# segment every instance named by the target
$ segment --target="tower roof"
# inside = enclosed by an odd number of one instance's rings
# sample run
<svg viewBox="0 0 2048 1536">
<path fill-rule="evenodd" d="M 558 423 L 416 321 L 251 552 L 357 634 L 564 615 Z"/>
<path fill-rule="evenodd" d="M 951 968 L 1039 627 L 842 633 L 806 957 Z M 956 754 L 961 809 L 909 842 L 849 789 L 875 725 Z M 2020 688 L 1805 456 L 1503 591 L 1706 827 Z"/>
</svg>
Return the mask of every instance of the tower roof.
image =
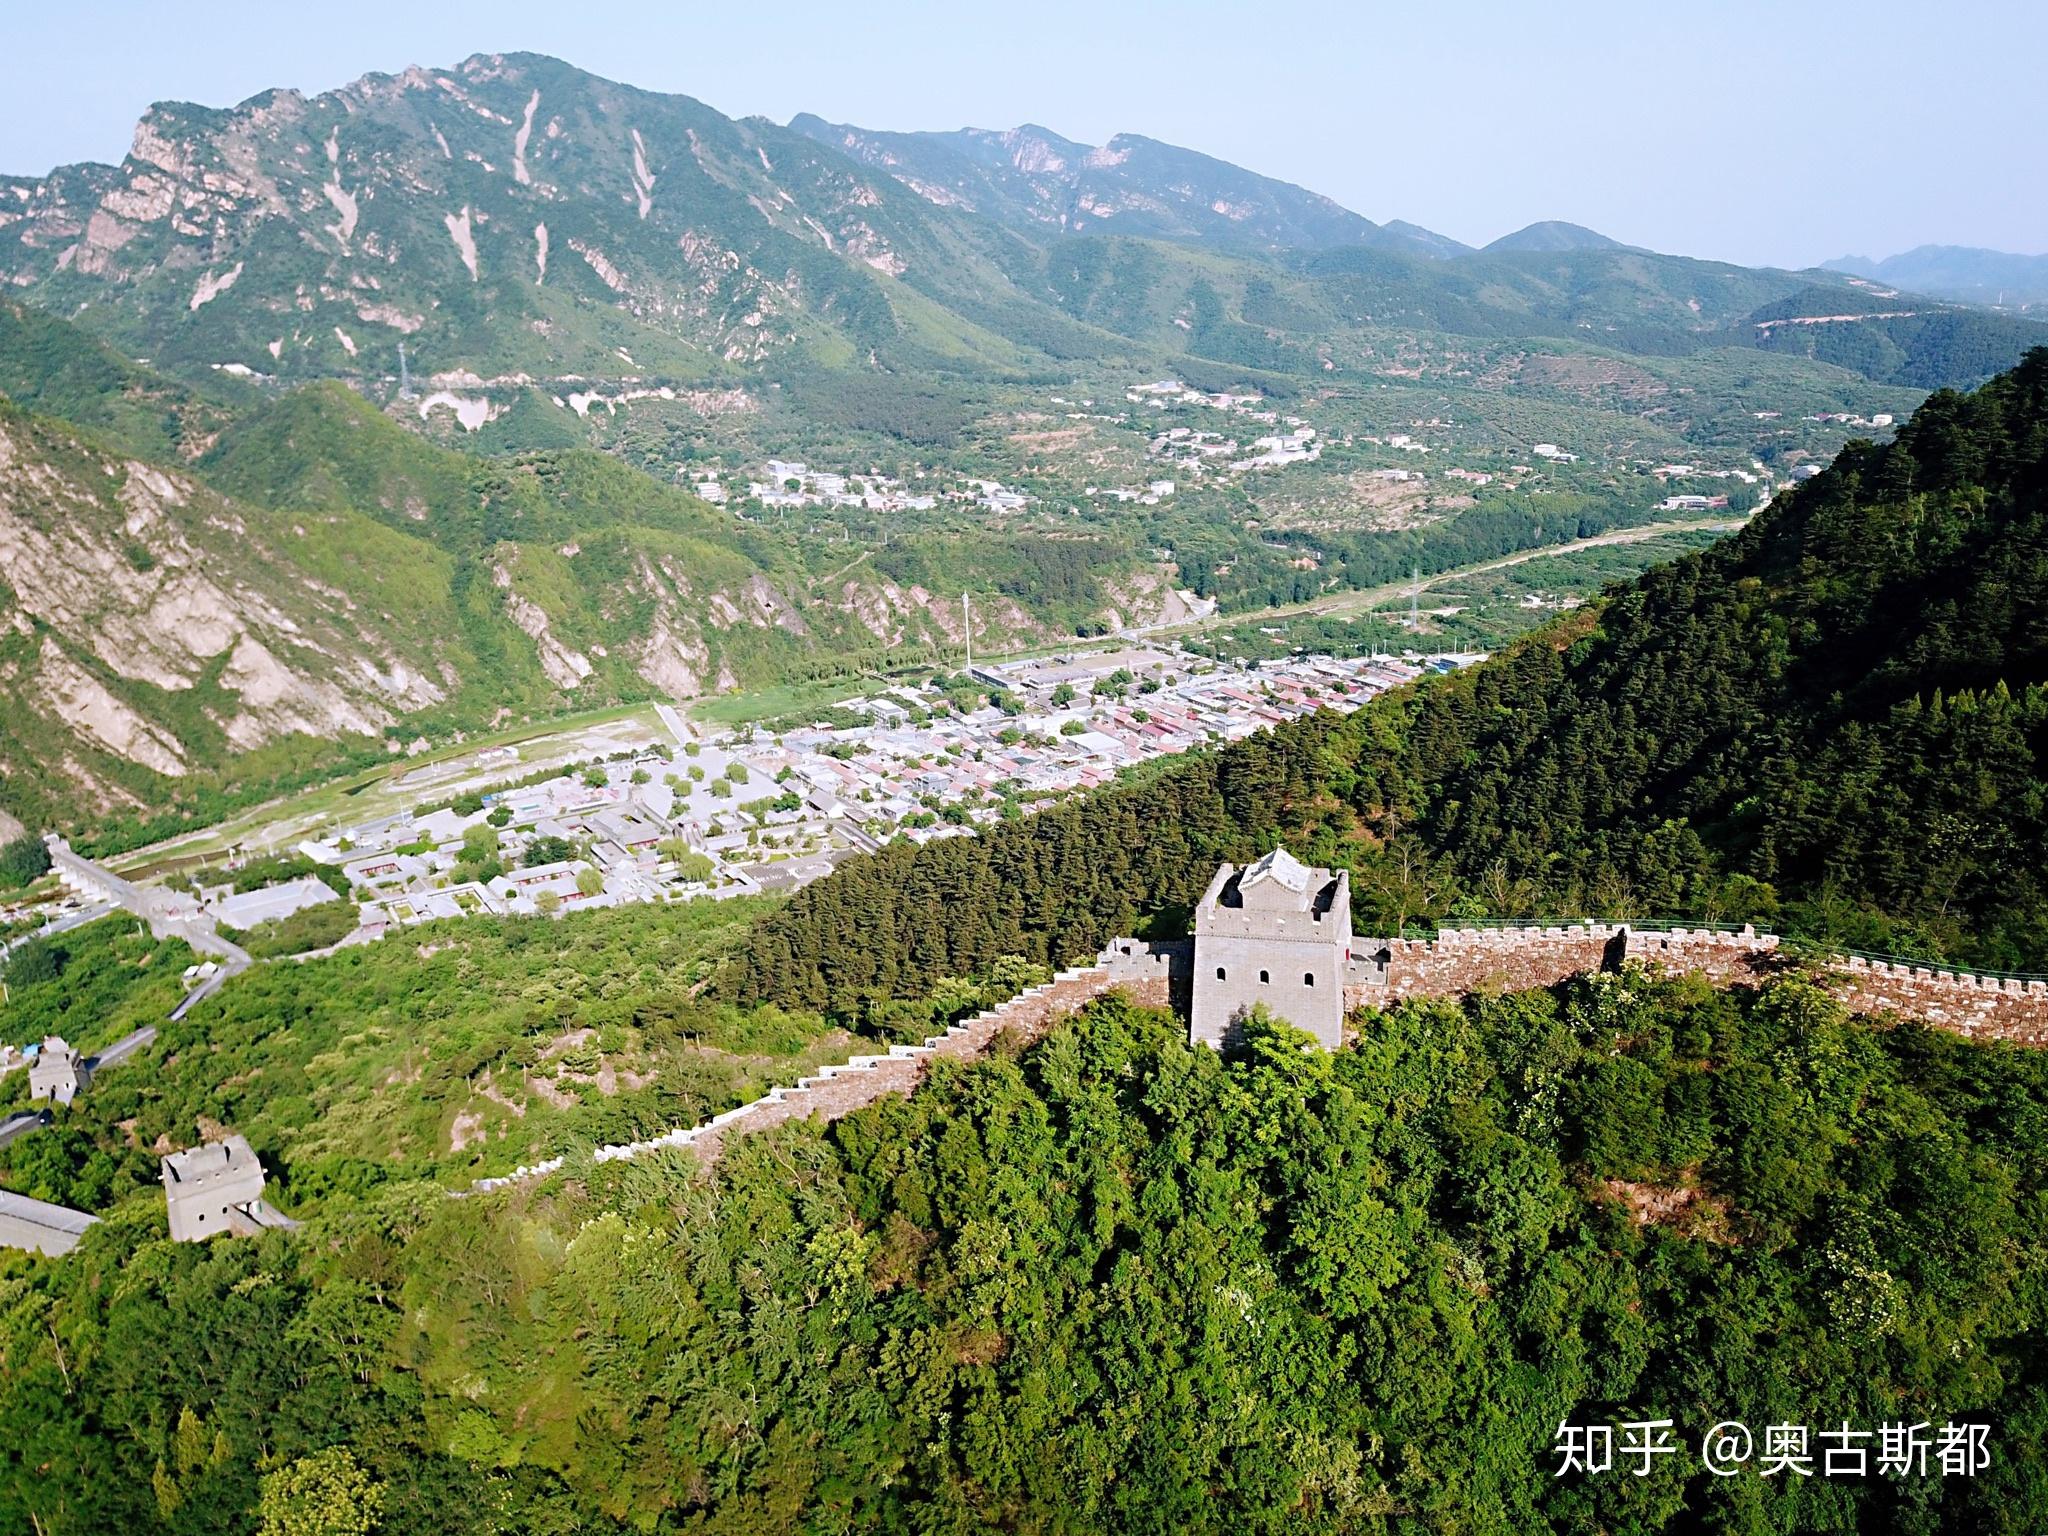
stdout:
<svg viewBox="0 0 2048 1536">
<path fill-rule="evenodd" d="M 179 1184 L 217 1177 L 231 1169 L 238 1171 L 255 1166 L 260 1180 L 260 1163 L 246 1138 L 238 1133 L 216 1143 L 209 1143 L 169 1154 L 161 1161 L 165 1184 Z"/>
<path fill-rule="evenodd" d="M 1299 894 L 1306 893 L 1310 879 L 1310 871 L 1281 846 L 1276 845 L 1274 849 L 1246 869 L 1239 882 L 1241 891 L 1269 880 L 1290 891 Z"/>
</svg>

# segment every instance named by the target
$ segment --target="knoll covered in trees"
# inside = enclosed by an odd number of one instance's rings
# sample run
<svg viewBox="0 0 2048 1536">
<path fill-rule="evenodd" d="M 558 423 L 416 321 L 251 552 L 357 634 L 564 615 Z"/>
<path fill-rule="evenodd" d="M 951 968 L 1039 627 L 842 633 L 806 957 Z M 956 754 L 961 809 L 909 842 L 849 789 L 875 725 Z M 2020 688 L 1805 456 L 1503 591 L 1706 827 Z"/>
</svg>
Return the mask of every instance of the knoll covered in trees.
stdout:
<svg viewBox="0 0 2048 1536">
<path fill-rule="evenodd" d="M 637 1139 L 698 1121 L 855 1049 L 814 1014 L 739 1008 L 695 996 L 695 987 L 763 903 L 753 898 L 665 909 L 644 905 L 543 918 L 467 917 L 418 928 L 400 942 L 347 947 L 325 957 L 262 963 L 173 1021 L 166 1016 L 182 995 L 180 972 L 196 958 L 182 940 L 157 940 L 125 913 L 23 946 L 3 971 L 12 998 L 0 1020 L 14 1045 L 59 1033 L 90 1055 L 143 1024 L 161 1031 L 150 1049 L 103 1073 L 53 1127 L 0 1147 L 0 1188 L 96 1210 L 138 1189 L 156 1194 L 158 1154 L 193 1143 L 209 1125 L 245 1133 L 265 1162 L 276 1203 L 295 1216 L 393 1180 L 436 1179 L 461 1183 L 580 1146 Z M 28 1104 L 27 1072 L 0 1077 L 0 1118 Z M 259 936 L 285 939 L 304 920 L 351 910 L 339 901 L 317 905 Z M 43 963 L 37 977 L 15 974 L 24 954 Z"/>
<path fill-rule="evenodd" d="M 18 1264 L 0 1284 L 0 1528 L 73 1533 L 249 1533 L 291 1493 L 377 1514 L 379 1536 L 610 1531 L 1561 1532 L 1634 1536 L 1670 1529 L 2014 1533 L 2048 1523 L 2048 1478 L 2037 1457 L 2048 1397 L 2038 1366 L 2048 1267 L 2041 1208 L 2048 1057 L 1908 1029 L 1875 1032 L 1796 982 L 1759 996 L 1621 974 L 1549 992 L 1403 1005 L 1333 1056 L 1259 1025 L 1234 1059 L 1187 1045 L 1172 1019 L 1107 999 L 1024 1054 L 943 1067 L 934 1085 L 821 1130 L 796 1125 L 738 1143 L 709 1184 L 686 1160 L 575 1167 L 547 1188 L 460 1201 L 392 1183 L 288 1236 L 174 1247 L 148 1201 L 95 1229 L 64 1264 Z M 1690 1446 L 1710 1421 L 1988 1420 L 1994 1464 L 1976 1479 L 1711 1478 L 1689 1454 L 1638 1478 L 1553 1479 L 1556 1424 L 1669 1415 Z"/>
<path fill-rule="evenodd" d="M 1450 684 L 1416 709 L 1401 752 L 1374 775 L 1380 797 L 1417 818 L 1417 833 L 1463 880 L 1482 880 L 1491 866 L 1580 902 L 1610 894 L 1659 907 L 1697 901 L 1715 874 L 1747 875 L 1798 901 L 1857 904 L 1936 940 L 2010 964 L 2048 965 L 2048 520 L 2048 349 L 1973 394 L 1935 394 L 1888 447 L 1852 444 L 1829 472 L 1784 498 L 1733 540 L 1651 571 L 1611 596 L 1585 636 L 1524 644 L 1502 663 Z"/>
<path fill-rule="evenodd" d="M 1281 835 L 1317 862 L 1348 866 L 1364 932 L 1440 917 L 1578 913 L 1764 920 L 1832 942 L 2021 969 L 2048 969 L 2048 349 L 1971 395 L 1935 394 L 1890 446 L 1852 445 L 1830 471 L 1781 498 L 1738 536 L 1611 590 L 1601 607 L 1527 639 L 1493 662 L 1337 720 L 1312 718 L 988 833 L 857 861 L 798 893 L 761 923 L 723 984 L 740 995 L 854 1012 L 865 998 L 918 994 L 939 976 L 981 970 L 999 953 L 1071 961 L 1149 917 L 1172 927 L 1220 858 L 1245 859 Z"/>
</svg>

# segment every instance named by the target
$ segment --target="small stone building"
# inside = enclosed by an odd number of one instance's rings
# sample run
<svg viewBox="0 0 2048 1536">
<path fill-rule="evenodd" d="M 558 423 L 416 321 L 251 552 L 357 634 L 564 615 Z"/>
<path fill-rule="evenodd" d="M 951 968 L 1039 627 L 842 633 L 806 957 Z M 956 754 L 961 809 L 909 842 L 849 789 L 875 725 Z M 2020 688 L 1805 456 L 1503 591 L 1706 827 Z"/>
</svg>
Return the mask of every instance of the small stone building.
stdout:
<svg viewBox="0 0 2048 1536">
<path fill-rule="evenodd" d="M 296 1225 L 262 1200 L 265 1180 L 260 1161 L 244 1137 L 236 1134 L 219 1143 L 207 1144 L 164 1157 L 161 1175 L 166 1195 L 171 1238 L 180 1241 L 204 1241 L 223 1234 L 251 1235 L 269 1227 L 290 1227 Z"/>
<path fill-rule="evenodd" d="M 1348 872 L 1307 867 L 1279 847 L 1243 870 L 1228 863 L 1220 868 L 1195 909 L 1190 1041 L 1220 1047 L 1232 1041 L 1243 1018 L 1257 1005 L 1314 1037 L 1325 1050 L 1341 1046 L 1352 935 Z"/>
<path fill-rule="evenodd" d="M 29 1067 L 30 1096 L 32 1100 L 48 1099 L 67 1106 L 87 1087 L 91 1069 L 83 1057 L 61 1037 L 52 1036 L 43 1040 Z"/>
</svg>

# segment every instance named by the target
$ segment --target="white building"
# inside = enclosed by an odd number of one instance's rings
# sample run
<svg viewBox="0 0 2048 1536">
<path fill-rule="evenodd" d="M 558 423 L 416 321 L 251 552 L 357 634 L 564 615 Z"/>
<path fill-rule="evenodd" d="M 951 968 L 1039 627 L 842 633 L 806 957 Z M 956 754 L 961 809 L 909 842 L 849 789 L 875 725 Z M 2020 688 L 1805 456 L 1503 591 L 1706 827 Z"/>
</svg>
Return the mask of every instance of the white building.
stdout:
<svg viewBox="0 0 2048 1536">
<path fill-rule="evenodd" d="M 90 1064 L 60 1036 L 50 1036 L 42 1041 L 29 1065 L 30 1099 L 34 1101 L 46 1099 L 68 1107 L 87 1086 L 90 1079 Z"/>
<path fill-rule="evenodd" d="M 252 1235 L 267 1228 L 296 1226 L 262 1199 L 265 1180 L 260 1161 L 244 1137 L 235 1134 L 224 1141 L 170 1154 L 162 1160 L 161 1176 L 166 1195 L 170 1232 L 173 1241 L 204 1241 L 223 1234 Z"/>
</svg>

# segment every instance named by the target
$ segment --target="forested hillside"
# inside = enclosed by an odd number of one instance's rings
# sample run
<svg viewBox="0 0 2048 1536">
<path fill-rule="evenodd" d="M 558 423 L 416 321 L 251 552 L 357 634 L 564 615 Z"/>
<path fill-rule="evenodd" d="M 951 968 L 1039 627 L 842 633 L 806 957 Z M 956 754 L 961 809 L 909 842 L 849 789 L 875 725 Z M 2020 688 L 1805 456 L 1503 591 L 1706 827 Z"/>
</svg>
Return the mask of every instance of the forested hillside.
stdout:
<svg viewBox="0 0 2048 1536">
<path fill-rule="evenodd" d="M 0 1260 L 0 1529 L 177 1536 L 323 1528 L 418 1536 L 445 1532 L 963 1530 L 1631 1533 L 1685 1529 L 2032 1533 L 2048 1519 L 2040 1446 L 2048 1055 L 1860 1021 L 1797 979 L 1752 992 L 1623 972 L 1537 992 L 1402 1004 L 1327 1057 L 1257 1020 L 1234 1056 L 1188 1047 L 1176 1022 L 1117 1001 L 823 1129 L 795 1124 L 735 1142 L 708 1177 L 688 1156 L 596 1165 L 587 1139 L 728 1102 L 769 1056 L 806 1057 L 837 1020 L 883 1034 L 904 999 L 970 998 L 986 978 L 1147 922 L 1174 931 L 1214 861 L 1271 844 L 1352 866 L 1367 923 L 1571 905 L 1769 915 L 1791 929 L 2040 964 L 2048 353 L 1971 396 L 1937 395 L 1890 449 L 1856 449 L 1725 544 L 1657 571 L 1488 665 L 1343 717 L 1324 715 L 980 835 L 858 859 L 756 922 L 724 969 L 680 930 L 649 948 L 626 925 L 674 921 L 661 910 L 508 923 L 420 949 L 437 990 L 422 1010 L 404 950 L 346 954 L 235 984 L 181 1020 L 161 1073 L 98 1084 L 51 1130 L 11 1148 L 6 1178 L 100 1205 L 105 1218 L 64 1261 Z M 1992 1461 L 1970 1476 L 1714 1479 L 1686 1454 L 1642 1477 L 1554 1478 L 1556 1425 L 1669 1416 L 1690 1448 L 1710 1422 L 1988 1424 Z M 142 1146 L 222 1107 L 254 1130 L 301 1231 L 199 1246 L 168 1244 Z M 453 1200 L 440 1181 L 551 1149 L 569 1160 L 551 1182 Z M 118 943 L 100 969 L 154 987 L 152 945 Z M 640 956 L 619 988 L 582 966 L 617 944 Z M 625 1093 L 579 1098 L 616 1053 Z"/>
<path fill-rule="evenodd" d="M 574 1167 L 545 1192 L 454 1201 L 417 1182 L 329 1197 L 302 1232 L 195 1246 L 163 1242 L 161 1201 L 139 1195 L 59 1264 L 13 1259 L 0 1282 L 0 1526 L 56 1536 L 241 1534 L 283 1511 L 309 1523 L 266 1530 L 513 1533 L 894 1531 L 1628 1533 L 1683 1529 L 2033 1533 L 2048 1519 L 2038 1428 L 2048 1416 L 2041 1375 L 2044 1059 L 1909 1030 L 1873 1032 L 1799 984 L 1756 996 L 1602 978 L 1548 993 L 1405 1006 L 1333 1058 L 1256 1027 L 1239 1060 L 1187 1045 L 1173 1021 L 1108 1000 L 1018 1060 L 1001 1055 L 838 1124 L 743 1142 L 709 1184 L 687 1160 Z M 1692 1452 L 1709 1421 L 1990 1423 L 1993 1464 L 1975 1477 L 1708 1477 Z M 1647 1477 L 1554 1478 L 1556 1424 L 1669 1415 L 1687 1448 Z"/>
<path fill-rule="evenodd" d="M 1244 859 L 1280 836 L 1320 861 L 1348 865 L 1366 930 L 1439 917 L 1588 913 L 1765 919 L 1834 942 L 2029 969 L 2048 967 L 2048 350 L 1973 394 L 1937 393 L 1889 447 L 1858 446 L 1727 542 L 1653 571 L 1489 664 L 1345 719 L 1314 718 L 975 838 L 886 851 L 798 892 L 756 932 L 725 984 L 740 995 L 856 1011 L 864 1000 L 919 993 L 939 975 L 976 973 L 1002 952 L 1068 961 L 1151 916 L 1172 927 L 1220 858 Z"/>
<path fill-rule="evenodd" d="M 336 382 L 267 397 L 228 381 L 205 392 L 122 360 L 66 322 L 0 303 L 0 692 L 12 724 L 0 738 L 0 809 L 35 827 L 63 827 L 106 848 L 149 840 L 255 800 L 382 760 L 407 742 L 660 694 L 673 698 L 850 671 L 906 646 L 921 660 L 958 637 L 953 593 L 970 578 L 1002 600 L 981 605 L 978 640 L 1000 646 L 1100 629 L 1120 604 L 1108 584 L 1162 586 L 1154 565 L 1119 539 L 1055 546 L 1040 538 L 933 535 L 892 545 L 874 567 L 796 529 L 747 527 L 679 487 L 583 446 L 481 459 L 426 441 Z"/>
</svg>

